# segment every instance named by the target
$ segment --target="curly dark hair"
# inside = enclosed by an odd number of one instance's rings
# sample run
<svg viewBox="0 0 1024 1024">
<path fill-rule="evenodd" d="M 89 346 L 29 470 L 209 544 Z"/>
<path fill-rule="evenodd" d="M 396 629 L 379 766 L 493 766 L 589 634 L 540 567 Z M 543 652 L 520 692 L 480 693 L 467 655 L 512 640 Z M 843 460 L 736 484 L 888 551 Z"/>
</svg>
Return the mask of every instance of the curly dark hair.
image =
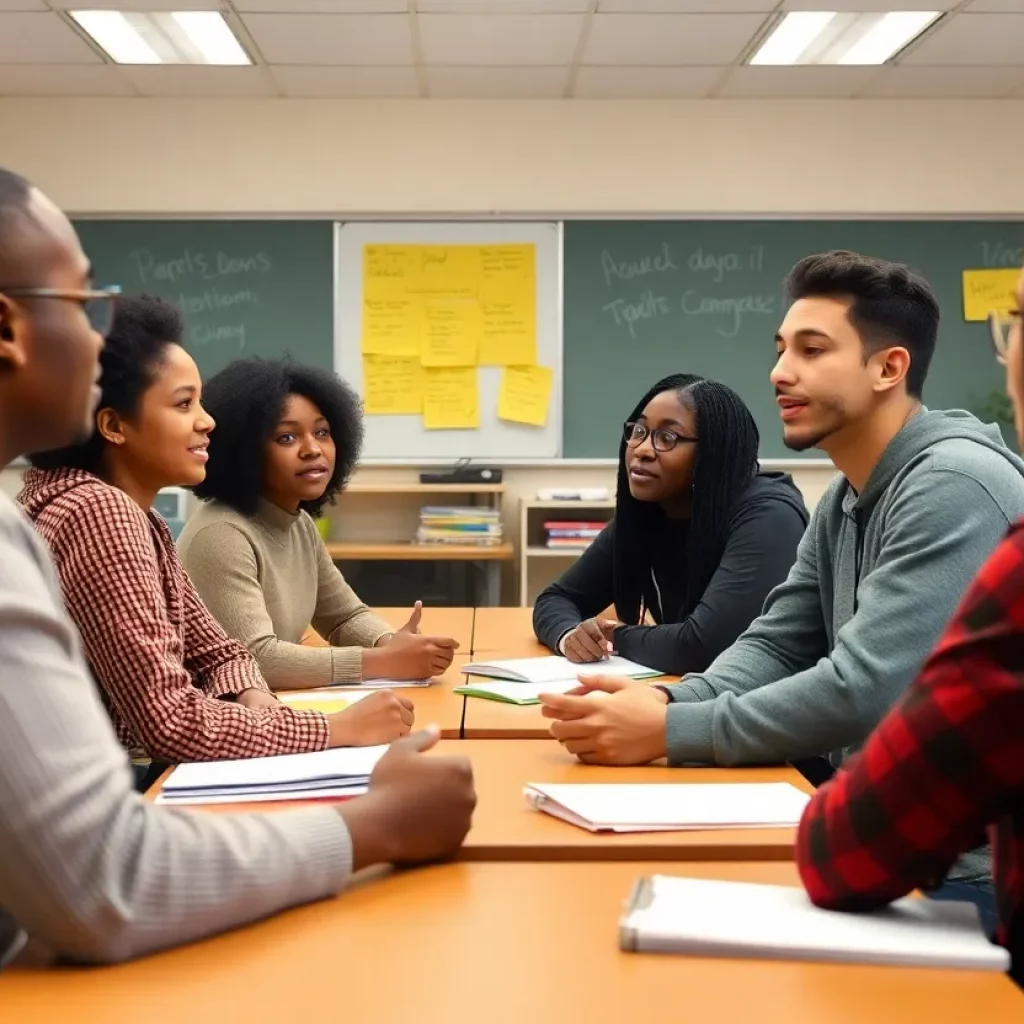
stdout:
<svg viewBox="0 0 1024 1024">
<path fill-rule="evenodd" d="M 629 418 L 635 421 L 654 397 L 666 391 L 674 391 L 683 406 L 695 413 L 699 436 L 694 472 L 691 523 L 687 541 L 687 575 L 683 608 L 663 610 L 667 616 L 676 615 L 676 621 L 682 621 L 694 611 L 719 564 L 727 541 L 730 516 L 735 504 L 759 470 L 758 459 L 759 434 L 752 414 L 737 393 L 717 382 L 688 374 L 675 374 L 658 381 L 637 404 Z M 650 583 L 654 557 L 650 538 L 657 536 L 656 519 L 663 514 L 657 504 L 636 500 L 630 492 L 625 464 L 625 439 L 620 444 L 615 515 L 615 544 L 613 556 L 613 597 L 618 619 L 627 624 L 639 623 L 644 591 Z"/>
<path fill-rule="evenodd" d="M 101 377 L 101 396 L 98 409 L 111 408 L 120 416 L 131 417 L 136 414 L 143 394 L 153 383 L 167 349 L 171 344 L 183 345 L 184 319 L 176 307 L 162 299 L 144 294 L 117 298 L 113 323 L 100 357 Z M 95 425 L 91 436 L 83 443 L 28 456 L 32 466 L 41 469 L 75 468 L 100 476 L 107 443 Z"/>
<path fill-rule="evenodd" d="M 844 250 L 835 250 L 806 257 L 793 268 L 786 279 L 786 289 L 789 302 L 808 297 L 850 298 L 849 320 L 860 335 L 866 356 L 892 345 L 904 346 L 912 358 L 906 376 L 907 396 L 920 399 L 935 349 L 940 319 L 940 307 L 931 287 L 925 279 L 905 265 Z"/>
<path fill-rule="evenodd" d="M 262 488 L 264 448 L 279 421 L 289 395 L 298 394 L 313 402 L 327 419 L 337 450 L 334 472 L 321 499 L 301 503 L 300 508 L 315 518 L 320 515 L 325 505 L 334 504 L 337 494 L 344 488 L 361 453 L 364 433 L 361 402 L 355 390 L 332 371 L 299 364 L 289 358 L 271 359 L 257 358 L 238 359 L 214 376 L 204 387 L 203 404 L 218 424 L 211 434 L 206 479 L 193 490 L 202 501 L 220 501 L 246 516 L 255 516 Z"/>
</svg>

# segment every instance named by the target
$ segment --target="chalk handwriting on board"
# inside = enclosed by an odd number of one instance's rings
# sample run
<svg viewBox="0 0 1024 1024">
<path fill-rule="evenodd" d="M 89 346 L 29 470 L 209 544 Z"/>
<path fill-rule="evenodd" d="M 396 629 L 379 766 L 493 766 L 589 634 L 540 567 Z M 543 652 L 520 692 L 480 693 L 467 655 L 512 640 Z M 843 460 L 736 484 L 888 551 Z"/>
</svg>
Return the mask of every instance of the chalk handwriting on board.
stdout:
<svg viewBox="0 0 1024 1024">
<path fill-rule="evenodd" d="M 754 245 L 746 256 L 735 252 L 720 253 L 706 252 L 699 246 L 689 257 L 687 264 L 689 270 L 696 273 L 706 272 L 712 274 L 714 283 L 721 283 L 728 274 L 748 269 L 759 273 L 763 268 L 764 246 Z"/>
<path fill-rule="evenodd" d="M 188 341 L 198 347 L 214 343 L 237 346 L 242 351 L 247 343 L 245 322 L 222 323 L 224 313 L 231 310 L 236 317 L 245 315 L 244 309 L 261 304 L 255 288 L 244 286 L 269 272 L 274 264 L 265 252 L 239 253 L 220 250 L 200 250 L 186 247 L 176 253 L 159 255 L 149 249 L 134 250 L 129 257 L 141 286 L 167 293 L 170 288 L 182 289 L 171 299 L 189 319 Z"/>
<path fill-rule="evenodd" d="M 776 315 L 776 297 L 760 294 L 723 298 L 702 296 L 696 291 L 691 289 L 685 292 L 681 300 L 681 308 L 683 313 L 689 316 L 713 316 L 727 319 L 729 326 L 715 326 L 716 333 L 723 337 L 732 338 L 737 337 L 743 325 L 744 316 L 748 314 L 769 314 Z"/>
<path fill-rule="evenodd" d="M 986 242 L 979 243 L 982 255 L 982 266 L 986 268 L 1011 267 L 1020 267 L 1024 262 L 1024 247 L 1005 246 L 1002 242 L 997 241 L 992 243 Z"/>
<path fill-rule="evenodd" d="M 638 259 L 619 261 L 609 250 L 602 250 L 601 260 L 606 286 L 610 287 L 614 281 L 626 281 L 652 274 L 679 270 L 673 261 L 668 243 L 662 243 L 661 249 L 656 255 L 646 255 Z"/>
<path fill-rule="evenodd" d="M 671 304 L 667 298 L 649 290 L 643 293 L 638 302 L 632 303 L 620 298 L 604 306 L 603 311 L 611 313 L 615 320 L 616 324 L 626 326 L 632 338 L 637 338 L 635 325 L 638 321 L 652 319 L 671 313 Z"/>
</svg>

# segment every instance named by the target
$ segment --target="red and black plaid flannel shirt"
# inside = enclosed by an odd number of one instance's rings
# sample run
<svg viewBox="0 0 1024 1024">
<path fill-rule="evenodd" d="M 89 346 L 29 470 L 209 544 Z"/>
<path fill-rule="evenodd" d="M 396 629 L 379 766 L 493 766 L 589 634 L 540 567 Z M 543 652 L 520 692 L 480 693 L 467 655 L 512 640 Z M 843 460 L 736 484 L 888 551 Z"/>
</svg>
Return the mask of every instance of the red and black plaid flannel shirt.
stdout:
<svg viewBox="0 0 1024 1024">
<path fill-rule="evenodd" d="M 937 887 L 958 855 L 977 846 L 990 827 L 1000 919 L 998 939 L 1012 951 L 1015 977 L 1024 974 L 1024 520 L 1020 520 L 981 569 L 954 618 L 917 680 L 871 735 L 861 753 L 815 794 L 802 819 L 797 844 L 797 862 L 807 892 L 814 903 L 836 909 L 865 910 L 901 897 L 914 889 Z"/>
<path fill-rule="evenodd" d="M 319 750 L 327 747 L 329 727 L 322 713 L 288 708 L 251 709 L 224 698 L 252 688 L 268 690 L 254 659 L 243 646 L 228 637 L 201 601 L 181 563 L 166 524 L 154 512 L 146 513 L 122 491 L 78 470 L 30 471 L 19 499 L 52 550 L 67 608 L 81 635 L 87 659 L 106 696 L 119 739 L 130 750 L 141 749 L 154 759 L 175 762 L 251 757 Z"/>
</svg>

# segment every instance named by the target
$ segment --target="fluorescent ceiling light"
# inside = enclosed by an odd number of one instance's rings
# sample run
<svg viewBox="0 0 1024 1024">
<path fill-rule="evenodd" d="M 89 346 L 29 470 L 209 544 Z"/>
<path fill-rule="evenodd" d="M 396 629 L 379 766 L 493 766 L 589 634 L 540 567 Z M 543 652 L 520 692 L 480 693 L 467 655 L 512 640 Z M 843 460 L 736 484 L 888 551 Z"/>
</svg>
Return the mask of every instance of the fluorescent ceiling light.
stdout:
<svg viewBox="0 0 1024 1024">
<path fill-rule="evenodd" d="M 749 61 L 753 65 L 876 65 L 886 63 L 942 16 L 940 11 L 896 11 L 885 13 L 824 12 L 792 12 L 786 15 Z"/>
<path fill-rule="evenodd" d="M 216 11 L 146 12 L 103 10 L 70 11 L 71 16 L 117 64 L 168 64 L 247 65 L 252 63 L 221 14 Z"/>
</svg>

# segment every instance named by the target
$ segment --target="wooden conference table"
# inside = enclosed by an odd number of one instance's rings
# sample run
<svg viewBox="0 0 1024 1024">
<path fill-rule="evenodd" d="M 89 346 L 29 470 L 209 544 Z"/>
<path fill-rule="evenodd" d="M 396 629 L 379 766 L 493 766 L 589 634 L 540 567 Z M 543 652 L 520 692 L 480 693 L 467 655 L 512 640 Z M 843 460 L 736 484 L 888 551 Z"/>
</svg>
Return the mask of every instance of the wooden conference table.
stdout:
<svg viewBox="0 0 1024 1024">
<path fill-rule="evenodd" d="M 795 867 L 781 863 L 630 863 L 572 864 L 448 864 L 377 878 L 321 903 L 297 909 L 237 931 L 121 966 L 84 969 L 9 969 L 0 976 L 0 1020 L 38 1024 L 105 1024 L 122 1019 L 187 1020 L 193 1024 L 251 1024 L 342 1020 L 370 1024 L 402 1024 L 419 1021 L 453 1024 L 519 1024 L 530 1020 L 618 1024 L 632 1020 L 681 1019 L 740 1024 L 899 1024 L 919 1020 L 935 1024 L 1024 1020 L 1024 997 L 1004 975 L 988 972 L 819 964 L 624 953 L 618 949 L 618 921 L 634 880 L 653 873 L 796 885 Z"/>
</svg>

